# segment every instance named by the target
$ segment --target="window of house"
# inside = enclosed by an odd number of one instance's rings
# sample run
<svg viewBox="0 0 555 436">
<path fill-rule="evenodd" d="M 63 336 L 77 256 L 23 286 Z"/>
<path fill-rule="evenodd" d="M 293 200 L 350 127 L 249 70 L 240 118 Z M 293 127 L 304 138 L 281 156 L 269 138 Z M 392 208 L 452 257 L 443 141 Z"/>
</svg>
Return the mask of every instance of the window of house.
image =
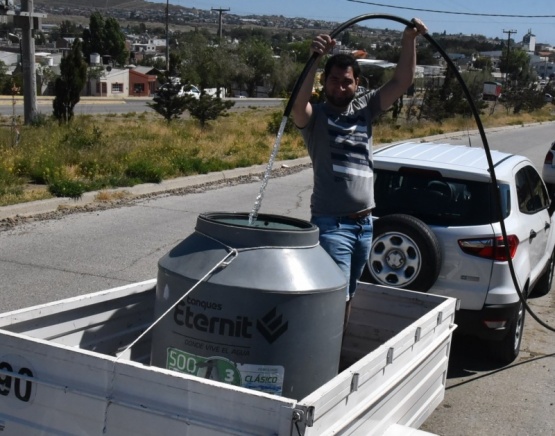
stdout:
<svg viewBox="0 0 555 436">
<path fill-rule="evenodd" d="M 145 89 L 144 84 L 142 83 L 138 83 L 134 84 L 134 93 L 136 94 L 143 93 Z"/>
<path fill-rule="evenodd" d="M 111 87 L 112 93 L 119 93 L 123 92 L 123 83 L 112 83 L 112 89 Z"/>
</svg>

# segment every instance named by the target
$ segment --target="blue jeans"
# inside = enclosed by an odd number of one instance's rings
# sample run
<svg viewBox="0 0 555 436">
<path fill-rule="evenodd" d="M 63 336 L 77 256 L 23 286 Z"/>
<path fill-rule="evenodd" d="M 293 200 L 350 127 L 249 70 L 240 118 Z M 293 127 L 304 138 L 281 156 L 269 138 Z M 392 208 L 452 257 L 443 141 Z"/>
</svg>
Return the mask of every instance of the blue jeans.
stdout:
<svg viewBox="0 0 555 436">
<path fill-rule="evenodd" d="M 353 219 L 346 217 L 324 216 L 312 216 L 311 222 L 319 228 L 320 233 L 319 238 L 320 244 L 336 263 L 346 276 L 348 285 L 346 297 L 347 301 L 354 296 L 356 290 L 357 282 L 361 275 L 370 253 L 373 233 L 372 217 L 370 216 L 358 219 Z"/>
</svg>

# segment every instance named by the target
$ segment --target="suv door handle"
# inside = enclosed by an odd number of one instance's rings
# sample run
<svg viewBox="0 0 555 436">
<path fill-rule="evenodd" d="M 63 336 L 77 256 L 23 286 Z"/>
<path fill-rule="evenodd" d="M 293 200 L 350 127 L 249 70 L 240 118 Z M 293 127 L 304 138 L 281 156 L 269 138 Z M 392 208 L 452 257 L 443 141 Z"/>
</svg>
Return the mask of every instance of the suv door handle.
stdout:
<svg viewBox="0 0 555 436">
<path fill-rule="evenodd" d="M 537 234 L 534 230 L 530 230 L 530 240 L 534 239 L 537 235 Z"/>
</svg>

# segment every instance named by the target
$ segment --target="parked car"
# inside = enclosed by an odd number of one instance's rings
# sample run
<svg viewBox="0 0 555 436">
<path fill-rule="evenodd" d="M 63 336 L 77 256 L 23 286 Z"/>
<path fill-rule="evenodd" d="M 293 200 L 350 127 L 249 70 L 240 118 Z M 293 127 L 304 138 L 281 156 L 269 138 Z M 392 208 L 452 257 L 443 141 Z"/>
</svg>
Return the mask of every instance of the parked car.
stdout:
<svg viewBox="0 0 555 436">
<path fill-rule="evenodd" d="M 461 302 L 456 316 L 457 330 L 491 342 L 490 347 L 496 358 L 505 363 L 513 361 L 518 355 L 524 327 L 525 311 L 513 284 L 501 230 L 499 217 L 501 212 L 507 233 L 508 249 L 523 296 L 528 296 L 533 291 L 539 295 L 547 293 L 551 288 L 555 261 L 555 228 L 546 186 L 530 160 L 522 156 L 491 151 L 500 193 L 492 186 L 485 149 L 434 143 L 404 143 L 377 150 L 374 155 L 375 183 L 374 237 L 371 254 L 362 280 L 453 297 Z"/>
<path fill-rule="evenodd" d="M 552 199 L 555 194 L 555 140 L 551 145 L 546 155 L 544 160 L 544 164 L 542 170 L 542 177 L 547 186 L 549 192 Z"/>
<path fill-rule="evenodd" d="M 178 97 L 183 97 L 187 95 L 190 95 L 198 99 L 200 98 L 201 92 L 196 86 L 192 85 L 168 84 L 163 84 L 159 89 L 157 93 L 158 95 L 162 91 L 171 88 L 172 86 Z"/>
</svg>

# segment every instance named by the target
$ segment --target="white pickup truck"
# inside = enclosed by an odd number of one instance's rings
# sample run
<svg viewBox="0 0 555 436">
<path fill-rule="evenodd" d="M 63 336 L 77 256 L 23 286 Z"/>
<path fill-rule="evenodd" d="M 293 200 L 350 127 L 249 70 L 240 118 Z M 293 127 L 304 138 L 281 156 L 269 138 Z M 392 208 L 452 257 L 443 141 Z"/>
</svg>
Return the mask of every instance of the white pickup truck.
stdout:
<svg viewBox="0 0 555 436">
<path fill-rule="evenodd" d="M 153 321 L 156 280 L 139 283 L 14 311 L 0 315 L 0 432 L 4 435 L 150 435 L 157 434 L 206 435 L 413 435 L 426 433 L 417 429 L 443 399 L 454 320 L 456 299 L 368 284 L 362 284 L 357 293 L 348 330 L 342 348 L 342 357 L 349 367 L 300 401 L 202 378 L 149 365 L 150 339 L 128 347 Z"/>
</svg>

